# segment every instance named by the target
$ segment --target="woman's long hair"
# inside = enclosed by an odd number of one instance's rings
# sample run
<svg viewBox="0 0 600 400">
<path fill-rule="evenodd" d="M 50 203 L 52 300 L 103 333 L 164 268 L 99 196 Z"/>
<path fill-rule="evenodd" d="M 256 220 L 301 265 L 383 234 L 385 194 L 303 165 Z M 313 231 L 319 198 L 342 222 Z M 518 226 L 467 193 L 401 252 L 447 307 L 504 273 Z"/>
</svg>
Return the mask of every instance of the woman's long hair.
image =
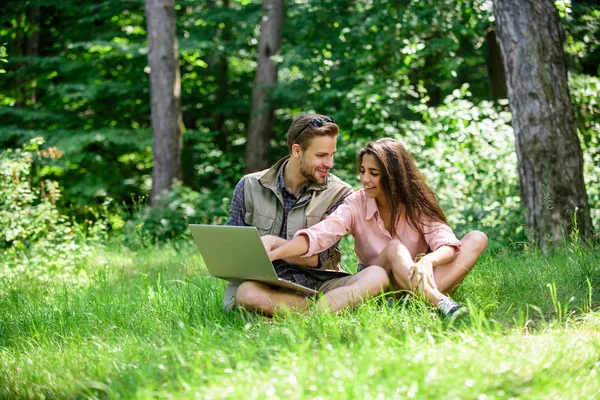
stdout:
<svg viewBox="0 0 600 400">
<path fill-rule="evenodd" d="M 403 208 L 408 222 L 414 228 L 423 235 L 421 226 L 425 221 L 446 223 L 446 217 L 438 203 L 432 190 L 426 183 L 406 148 L 399 141 L 389 138 L 382 138 L 369 144 L 359 152 L 358 159 L 359 172 L 364 155 L 371 154 L 377 161 L 381 169 L 381 184 L 385 198 L 391 207 L 392 227 L 391 236 L 395 235 L 396 226 Z"/>
</svg>

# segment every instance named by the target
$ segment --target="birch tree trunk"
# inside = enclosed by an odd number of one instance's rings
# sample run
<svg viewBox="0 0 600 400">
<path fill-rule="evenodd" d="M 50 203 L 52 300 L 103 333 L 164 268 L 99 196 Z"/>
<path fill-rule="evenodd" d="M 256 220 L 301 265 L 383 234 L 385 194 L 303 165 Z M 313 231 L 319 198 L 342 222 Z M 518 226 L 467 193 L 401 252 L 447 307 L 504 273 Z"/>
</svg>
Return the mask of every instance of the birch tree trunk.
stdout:
<svg viewBox="0 0 600 400">
<path fill-rule="evenodd" d="M 268 92 L 277 82 L 277 66 L 269 59 L 278 52 L 281 45 L 284 14 L 284 0 L 264 0 L 263 6 L 264 14 L 260 32 L 258 65 L 252 96 L 252 106 L 245 155 L 246 173 L 262 170 L 269 166 L 270 142 L 274 116 L 274 111 L 272 107 L 267 101 Z"/>
<path fill-rule="evenodd" d="M 148 54 L 148 59 L 150 67 L 151 101 L 151 122 L 153 134 L 153 166 L 151 200 L 151 205 L 156 206 L 162 196 L 172 188 L 174 182 L 181 179 L 181 161 L 182 141 L 180 123 L 182 119 L 180 103 L 180 79 L 178 49 L 176 34 L 174 0 L 145 0 L 145 10 L 147 22 L 147 33 L 149 49 Z"/>
<path fill-rule="evenodd" d="M 552 0 L 493 0 L 496 30 L 504 61 L 510 106 L 513 116 L 522 204 L 526 214 L 526 224 L 531 238 L 545 250 L 551 242 L 564 240 L 574 226 L 582 237 L 591 238 L 592 226 L 583 175 L 582 153 L 577 133 L 573 109 L 569 95 L 560 18 Z"/>
</svg>

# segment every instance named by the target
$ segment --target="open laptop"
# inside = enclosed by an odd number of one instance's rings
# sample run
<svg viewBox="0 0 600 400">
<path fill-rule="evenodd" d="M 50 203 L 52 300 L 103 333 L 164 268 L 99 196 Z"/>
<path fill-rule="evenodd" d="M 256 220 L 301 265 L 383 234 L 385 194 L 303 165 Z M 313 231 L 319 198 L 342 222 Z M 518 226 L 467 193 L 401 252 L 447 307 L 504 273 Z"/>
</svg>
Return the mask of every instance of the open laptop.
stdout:
<svg viewBox="0 0 600 400">
<path fill-rule="evenodd" d="M 317 292 L 313 289 L 279 278 L 261 241 L 260 236 L 256 228 L 251 226 L 227 226 L 190 224 L 189 226 L 196 244 L 200 251 L 210 275 L 238 284 L 246 280 L 258 281 L 267 285 L 285 288 L 290 290 L 310 294 Z M 319 270 L 317 274 L 334 277 L 346 276 L 345 272 Z"/>
</svg>

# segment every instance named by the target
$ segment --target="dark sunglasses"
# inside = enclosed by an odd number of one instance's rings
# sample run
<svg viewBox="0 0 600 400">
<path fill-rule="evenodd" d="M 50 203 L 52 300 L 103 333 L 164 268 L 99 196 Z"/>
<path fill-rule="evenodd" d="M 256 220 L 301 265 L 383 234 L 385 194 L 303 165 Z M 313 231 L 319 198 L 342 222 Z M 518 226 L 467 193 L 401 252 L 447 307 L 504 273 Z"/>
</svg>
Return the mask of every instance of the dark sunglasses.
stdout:
<svg viewBox="0 0 600 400">
<path fill-rule="evenodd" d="M 294 138 L 294 142 L 297 142 L 296 141 L 300 135 L 308 126 L 312 124 L 314 127 L 319 128 L 323 127 L 326 123 L 335 123 L 334 119 L 331 117 L 326 116 L 322 120 L 321 118 L 317 118 L 313 119 L 307 124 L 296 134 Z"/>
</svg>

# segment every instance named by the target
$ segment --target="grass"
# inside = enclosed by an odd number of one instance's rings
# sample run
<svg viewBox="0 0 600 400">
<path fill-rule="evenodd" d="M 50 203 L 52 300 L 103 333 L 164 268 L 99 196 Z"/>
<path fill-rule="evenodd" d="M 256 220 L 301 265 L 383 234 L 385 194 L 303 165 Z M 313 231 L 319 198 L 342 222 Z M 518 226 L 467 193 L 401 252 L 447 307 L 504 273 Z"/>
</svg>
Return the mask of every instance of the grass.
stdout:
<svg viewBox="0 0 600 400">
<path fill-rule="evenodd" d="M 508 251 L 485 256 L 454 297 L 472 305 L 470 324 L 449 325 L 421 303 L 411 302 L 391 308 L 376 299 L 338 315 L 292 314 L 270 321 L 239 312 L 227 314 L 220 309 L 225 282 L 207 276 L 198 253 L 189 243 L 175 243 L 163 247 L 134 251 L 115 245 L 109 248 L 95 248 L 95 252 L 76 262 L 76 285 L 59 273 L 60 279 L 6 278 L 0 282 L 0 398 L 311 398 L 478 398 L 587 399 L 600 397 L 600 264 L 598 250 L 567 248 L 546 257 L 534 252 Z M 353 263 L 348 244 L 344 243 L 345 262 Z"/>
</svg>

